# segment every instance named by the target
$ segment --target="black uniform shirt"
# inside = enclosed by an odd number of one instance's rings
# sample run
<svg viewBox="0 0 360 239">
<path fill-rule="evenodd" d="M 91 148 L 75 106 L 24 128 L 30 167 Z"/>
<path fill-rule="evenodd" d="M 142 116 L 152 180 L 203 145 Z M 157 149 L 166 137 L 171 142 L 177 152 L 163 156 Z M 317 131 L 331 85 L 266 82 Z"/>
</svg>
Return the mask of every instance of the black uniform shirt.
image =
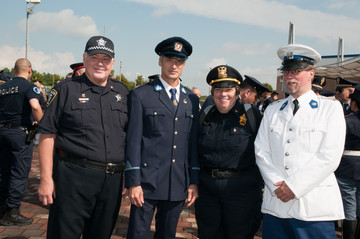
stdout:
<svg viewBox="0 0 360 239">
<path fill-rule="evenodd" d="M 51 91 L 43 117 L 39 125 L 41 132 L 46 132 L 56 134 L 55 147 L 82 158 L 84 158 L 95 161 L 116 163 L 124 161 L 124 149 L 127 123 L 128 119 L 127 102 L 128 90 L 120 81 L 109 79 L 105 87 L 100 87 L 95 85 L 84 75 L 63 81 L 57 84 Z"/>
<path fill-rule="evenodd" d="M 14 126 L 22 126 L 27 127 L 31 125 L 32 123 L 31 117 L 32 111 L 29 101 L 34 98 L 40 100 L 40 90 L 33 84 L 29 82 L 24 78 L 20 77 L 14 77 L 13 79 L 1 85 L 0 86 L 0 123 L 10 123 Z"/>
<path fill-rule="evenodd" d="M 199 162 L 202 167 L 221 169 L 232 169 L 239 170 L 255 165 L 255 159 L 254 146 L 255 134 L 253 133 L 244 109 L 238 101 L 233 108 L 228 113 L 222 114 L 217 110 L 215 106 L 210 110 L 201 126 L 200 133 L 198 139 L 198 146 Z"/>
</svg>

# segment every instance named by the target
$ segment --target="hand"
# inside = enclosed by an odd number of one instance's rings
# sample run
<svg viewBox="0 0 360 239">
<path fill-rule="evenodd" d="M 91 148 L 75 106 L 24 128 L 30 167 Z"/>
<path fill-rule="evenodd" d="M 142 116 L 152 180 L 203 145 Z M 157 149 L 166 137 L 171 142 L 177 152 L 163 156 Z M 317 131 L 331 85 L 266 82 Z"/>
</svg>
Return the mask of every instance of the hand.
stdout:
<svg viewBox="0 0 360 239">
<path fill-rule="evenodd" d="M 38 189 L 39 199 L 42 203 L 44 205 L 49 205 L 53 204 L 53 200 L 55 197 L 54 183 L 52 178 L 50 179 L 42 179 L 40 180 L 40 184 Z"/>
<path fill-rule="evenodd" d="M 131 203 L 137 207 L 142 207 L 142 206 L 144 203 L 143 191 L 141 186 L 140 185 L 138 186 L 130 186 L 127 191 L 127 196 L 128 194 Z"/>
<path fill-rule="evenodd" d="M 279 186 L 275 191 L 276 196 L 282 201 L 284 202 L 288 202 L 290 200 L 295 198 L 295 195 L 292 191 L 284 181 L 281 181 L 274 184 L 275 186 Z"/>
<path fill-rule="evenodd" d="M 191 184 L 188 189 L 188 195 L 186 200 L 187 204 L 187 208 L 191 206 L 199 196 L 198 191 L 198 186 L 195 184 Z"/>
</svg>

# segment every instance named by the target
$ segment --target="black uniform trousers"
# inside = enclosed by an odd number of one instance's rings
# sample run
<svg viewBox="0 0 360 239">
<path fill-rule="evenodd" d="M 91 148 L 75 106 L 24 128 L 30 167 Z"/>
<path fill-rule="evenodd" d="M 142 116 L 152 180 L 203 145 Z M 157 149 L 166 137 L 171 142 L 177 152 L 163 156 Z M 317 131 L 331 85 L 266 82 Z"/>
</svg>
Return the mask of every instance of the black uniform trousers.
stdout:
<svg viewBox="0 0 360 239">
<path fill-rule="evenodd" d="M 150 228 L 155 210 L 157 210 L 155 217 L 155 226 L 156 230 L 155 232 L 154 239 L 174 239 L 176 235 L 176 230 L 178 222 L 184 203 L 184 201 L 178 201 L 156 200 L 144 199 L 145 202 L 142 207 L 137 207 L 131 204 L 130 218 L 127 239 L 146 239 L 150 238 Z"/>
<path fill-rule="evenodd" d="M 86 168 L 67 161 L 58 155 L 55 155 L 53 176 L 55 185 L 56 198 L 50 208 L 47 232 L 47 238 L 52 239 L 79 239 L 82 234 L 82 239 L 103 239 L 110 238 L 115 225 L 120 207 L 122 194 L 122 189 L 123 173 L 107 174 L 104 172 Z"/>
<path fill-rule="evenodd" d="M 20 207 L 22 198 L 27 188 L 28 177 L 31 167 L 33 148 L 33 143 L 27 144 L 26 141 L 26 133 L 19 129 L 14 129 L 0 128 L 0 203 L 6 203 L 7 206 L 11 208 Z"/>
<path fill-rule="evenodd" d="M 253 239 L 256 232 L 260 225 L 262 215 L 260 210 L 262 201 L 262 192 L 261 187 L 255 186 L 252 182 L 255 177 L 254 170 L 244 171 L 244 175 L 238 178 L 224 179 L 213 179 L 210 174 L 204 170 L 200 170 L 199 198 L 195 201 L 195 213 L 199 231 L 199 239 Z"/>
</svg>

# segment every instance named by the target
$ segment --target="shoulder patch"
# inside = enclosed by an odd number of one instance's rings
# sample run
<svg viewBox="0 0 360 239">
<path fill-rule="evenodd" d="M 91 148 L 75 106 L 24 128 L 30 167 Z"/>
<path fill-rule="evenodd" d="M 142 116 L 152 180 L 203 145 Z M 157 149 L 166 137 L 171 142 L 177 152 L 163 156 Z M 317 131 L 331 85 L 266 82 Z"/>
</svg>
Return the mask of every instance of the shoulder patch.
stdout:
<svg viewBox="0 0 360 239">
<path fill-rule="evenodd" d="M 49 94 L 49 97 L 47 103 L 47 107 L 49 107 L 49 106 L 56 97 L 58 93 L 55 89 L 52 89 Z"/>
<path fill-rule="evenodd" d="M 181 91 L 185 94 L 187 94 L 186 89 L 183 87 L 181 87 Z"/>
<path fill-rule="evenodd" d="M 155 91 L 157 91 L 157 92 L 162 90 L 164 88 L 159 84 L 158 84 L 154 86 Z"/>
<path fill-rule="evenodd" d="M 40 94 L 40 89 L 39 88 L 35 86 L 34 88 L 33 86 L 33 90 L 36 94 Z"/>
</svg>

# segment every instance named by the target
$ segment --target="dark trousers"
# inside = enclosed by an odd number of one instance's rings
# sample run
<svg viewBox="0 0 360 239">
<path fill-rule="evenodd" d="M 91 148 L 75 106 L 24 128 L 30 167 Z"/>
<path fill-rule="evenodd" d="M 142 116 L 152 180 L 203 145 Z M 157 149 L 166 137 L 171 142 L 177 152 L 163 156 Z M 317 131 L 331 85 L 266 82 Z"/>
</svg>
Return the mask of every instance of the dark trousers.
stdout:
<svg viewBox="0 0 360 239">
<path fill-rule="evenodd" d="M 11 208 L 20 207 L 22 198 L 27 188 L 28 177 L 31 167 L 33 148 L 33 144 L 25 144 L 26 134 L 23 130 L 0 128 L 0 203 L 6 203 L 7 206 Z"/>
<path fill-rule="evenodd" d="M 256 183 L 257 179 L 252 172 L 244 172 L 244 177 L 229 179 L 215 179 L 211 177 L 209 173 L 201 170 L 200 173 L 199 196 L 195 203 L 195 212 L 199 233 L 199 238 L 204 239 L 253 239 L 256 232 L 260 226 L 261 218 L 261 208 L 262 196 L 261 183 Z"/>
<path fill-rule="evenodd" d="M 122 173 L 107 174 L 103 172 L 85 168 L 63 160 L 57 155 L 54 160 L 54 177 L 56 197 L 53 204 L 50 208 L 49 215 L 47 235 L 48 239 L 60 238 L 65 239 L 79 239 L 82 234 L 85 239 L 103 239 L 110 238 L 117 219 L 121 201 L 122 191 Z"/>
<path fill-rule="evenodd" d="M 337 238 L 333 221 L 303 221 L 292 218 L 285 219 L 276 217 L 269 214 L 264 214 L 263 218 L 262 231 L 262 238 L 265 239 L 328 239 L 335 239 Z"/>
<path fill-rule="evenodd" d="M 127 236 L 127 239 L 146 239 L 150 238 L 150 228 L 154 213 L 155 209 L 157 210 L 155 217 L 156 225 L 155 224 L 156 229 L 154 237 L 156 239 L 170 239 L 175 238 L 176 234 L 176 230 L 178 222 L 184 203 L 184 201 L 162 201 L 145 199 L 145 202 L 142 207 L 131 206 L 130 218 Z"/>
</svg>

